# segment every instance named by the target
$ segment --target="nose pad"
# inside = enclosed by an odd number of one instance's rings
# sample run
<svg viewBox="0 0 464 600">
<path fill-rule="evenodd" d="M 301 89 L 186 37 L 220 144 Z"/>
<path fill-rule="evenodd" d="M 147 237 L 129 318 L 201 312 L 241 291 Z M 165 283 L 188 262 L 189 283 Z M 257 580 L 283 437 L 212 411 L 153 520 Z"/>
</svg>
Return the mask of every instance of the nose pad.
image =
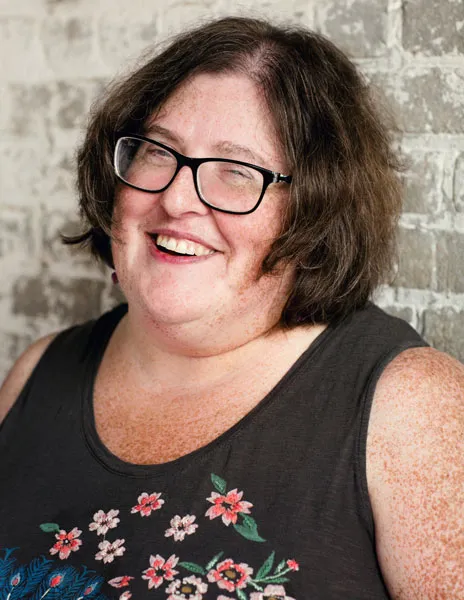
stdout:
<svg viewBox="0 0 464 600">
<path fill-rule="evenodd" d="M 160 202 L 167 213 L 175 215 L 181 214 L 184 212 L 194 212 L 200 214 L 207 214 L 209 209 L 200 199 L 197 192 L 194 179 L 194 172 L 190 166 L 184 165 L 177 173 L 167 189 L 160 193 Z"/>
</svg>

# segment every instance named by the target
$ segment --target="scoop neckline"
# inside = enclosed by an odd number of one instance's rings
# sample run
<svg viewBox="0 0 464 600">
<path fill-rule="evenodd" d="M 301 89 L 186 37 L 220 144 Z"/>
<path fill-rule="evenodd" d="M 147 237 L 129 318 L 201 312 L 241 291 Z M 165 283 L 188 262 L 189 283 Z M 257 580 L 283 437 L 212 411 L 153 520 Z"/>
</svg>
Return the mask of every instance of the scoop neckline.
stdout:
<svg viewBox="0 0 464 600">
<path fill-rule="evenodd" d="M 205 459 L 216 449 L 226 444 L 252 424 L 264 410 L 274 402 L 279 401 L 279 393 L 297 374 L 305 362 L 315 354 L 332 334 L 337 325 L 329 324 L 310 344 L 269 392 L 247 413 L 237 422 L 217 437 L 201 447 L 170 461 L 157 464 L 138 464 L 125 461 L 110 451 L 102 441 L 96 428 L 93 397 L 97 373 L 110 340 L 117 326 L 128 310 L 128 304 L 120 304 L 97 319 L 90 335 L 89 344 L 91 348 L 87 356 L 82 397 L 81 424 L 83 435 L 88 449 L 93 456 L 107 471 L 130 478 L 153 478 L 183 471 L 193 462 L 197 464 Z"/>
</svg>

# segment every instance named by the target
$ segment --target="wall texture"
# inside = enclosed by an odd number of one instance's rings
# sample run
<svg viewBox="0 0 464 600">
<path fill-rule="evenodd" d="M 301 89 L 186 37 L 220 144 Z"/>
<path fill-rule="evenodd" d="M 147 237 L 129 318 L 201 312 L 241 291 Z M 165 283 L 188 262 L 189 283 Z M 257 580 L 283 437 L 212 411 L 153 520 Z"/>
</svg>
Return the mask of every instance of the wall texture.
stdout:
<svg viewBox="0 0 464 600">
<path fill-rule="evenodd" d="M 246 4 L 223 0 L 0 0 L 0 54 L 2 61 L 0 76 L 0 324 L 0 381 L 23 348 L 41 335 L 99 314 L 119 301 L 107 270 L 62 246 L 57 233 L 76 231 L 76 209 L 73 188 L 73 161 L 76 144 L 81 137 L 89 104 L 109 79 L 128 68 L 142 49 L 201 17 L 228 14 L 267 14 L 279 20 L 292 19 L 327 34 L 354 58 L 393 108 L 402 132 L 397 141 L 412 163 L 406 178 L 406 196 L 400 235 L 400 257 L 395 285 L 380 289 L 376 301 L 387 310 L 408 320 L 430 343 L 464 361 L 464 0 L 251 0 Z"/>
</svg>

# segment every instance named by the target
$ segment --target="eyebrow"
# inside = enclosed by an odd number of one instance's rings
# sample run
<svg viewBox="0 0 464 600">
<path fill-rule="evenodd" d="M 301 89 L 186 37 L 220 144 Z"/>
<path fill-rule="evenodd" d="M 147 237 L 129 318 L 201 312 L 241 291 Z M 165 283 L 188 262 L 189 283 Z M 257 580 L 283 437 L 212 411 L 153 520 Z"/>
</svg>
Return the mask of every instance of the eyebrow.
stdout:
<svg viewBox="0 0 464 600">
<path fill-rule="evenodd" d="M 247 160 L 255 164 L 262 166 L 266 165 L 268 161 L 267 161 L 260 155 L 252 151 L 249 147 L 241 145 L 228 141 L 222 141 L 217 143 L 213 147 L 213 151 L 220 153 L 221 157 L 242 160 L 236 156 L 239 155 L 245 155 Z M 144 133 L 147 137 L 159 135 L 165 139 L 175 144 L 179 144 L 180 140 L 173 132 L 157 124 L 150 124 L 146 131 Z"/>
</svg>

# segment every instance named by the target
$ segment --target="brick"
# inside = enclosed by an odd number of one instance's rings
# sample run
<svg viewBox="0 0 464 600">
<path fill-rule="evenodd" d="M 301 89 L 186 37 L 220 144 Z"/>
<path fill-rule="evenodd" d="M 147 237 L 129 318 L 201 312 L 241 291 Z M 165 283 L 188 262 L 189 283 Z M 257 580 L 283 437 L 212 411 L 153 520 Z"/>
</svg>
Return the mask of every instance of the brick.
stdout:
<svg viewBox="0 0 464 600">
<path fill-rule="evenodd" d="M 464 235 L 457 232 L 444 232 L 439 236 L 437 246 L 437 281 L 439 291 L 449 291 L 457 293 L 464 293 Z"/>
<path fill-rule="evenodd" d="M 52 97 L 52 93 L 49 86 L 42 84 L 31 84 L 13 83 L 7 87 L 5 93 L 9 94 L 10 99 L 9 106 L 9 113 L 6 120 L 8 124 L 6 130 L 14 136 L 29 138 L 45 137 L 46 125 L 46 119 L 49 112 Z"/>
<path fill-rule="evenodd" d="M 10 205 L 27 206 L 33 207 L 34 200 L 40 195 L 41 183 L 43 179 L 44 169 L 44 161 L 46 161 L 47 145 L 42 148 L 36 143 L 36 147 L 25 147 L 12 145 L 4 148 L 0 148 L 0 197 L 3 203 Z"/>
<path fill-rule="evenodd" d="M 105 15 L 98 21 L 98 42 L 100 51 L 100 55 L 104 63 L 112 68 L 118 68 L 130 58 L 136 57 L 148 47 L 154 45 L 158 38 L 158 30 L 156 18 L 153 16 L 148 20 L 121 20 L 116 14 L 111 17 Z"/>
<path fill-rule="evenodd" d="M 35 79 L 46 72 L 46 69 L 42 54 L 39 47 L 37 36 L 37 21 L 29 17 L 4 17 L 0 19 L 0 56 L 5 57 L 2 61 L 2 78 L 12 81 L 30 81 L 31 77 Z M 12 56 L 15 60 L 10 60 Z"/>
<path fill-rule="evenodd" d="M 443 171 L 442 166 L 442 155 L 437 152 L 427 152 L 415 151 L 408 154 L 409 169 L 405 176 L 405 191 L 404 212 L 428 214 L 436 212 L 441 204 Z"/>
<path fill-rule="evenodd" d="M 88 100 L 85 88 L 78 84 L 72 84 L 60 80 L 57 84 L 53 98 L 52 105 L 53 111 L 56 116 L 55 121 L 56 126 L 63 129 L 70 129 L 82 127 L 87 116 L 88 108 Z"/>
<path fill-rule="evenodd" d="M 431 288 L 433 281 L 434 258 L 433 254 L 434 238 L 433 233 L 413 230 L 400 229 L 398 238 L 399 246 L 399 255 L 398 272 L 392 285 L 417 289 L 427 289 Z"/>
<path fill-rule="evenodd" d="M 93 63 L 93 29 L 91 19 L 77 18 L 47 17 L 42 24 L 40 36 L 44 53 L 48 64 L 55 74 L 67 76 L 71 73 L 75 76 L 88 76 L 92 67 L 96 68 Z"/>
<path fill-rule="evenodd" d="M 424 0 L 403 0 L 403 44 L 406 49 L 414 53 L 421 53 L 425 55 L 441 55 L 447 53 L 456 54 L 464 52 L 464 11 L 462 1 Z"/>
<path fill-rule="evenodd" d="M 31 207 L 23 207 L 0 205 L 0 259 L 4 258 L 10 261 L 30 257 L 36 249 L 33 237 L 33 229 L 32 224 L 34 215 Z"/>
<path fill-rule="evenodd" d="M 457 213 L 464 213 L 464 153 L 461 153 L 456 160 L 454 169 L 453 184 L 453 206 Z"/>
<path fill-rule="evenodd" d="M 0 331 L 0 385 L 14 363 L 20 355 L 34 340 L 32 336 L 25 334 L 18 334 Z"/>
<path fill-rule="evenodd" d="M 447 353 L 464 363 L 464 310 L 457 310 L 451 307 L 445 307 L 440 309 L 428 309 L 424 311 L 424 336 L 429 344 L 439 350 Z"/>
<path fill-rule="evenodd" d="M 160 4 L 158 10 L 160 29 L 163 36 L 170 35 L 178 32 L 189 26 L 198 24 L 200 20 L 213 17 L 216 13 L 217 9 L 217 3 L 212 0 L 173 0 L 166 3 Z M 231 13 L 227 8 L 227 14 Z"/>
<path fill-rule="evenodd" d="M 320 30 L 350 55 L 355 58 L 377 57 L 385 54 L 386 46 L 387 10 L 388 0 L 353 0 L 349 2 L 341 2 L 337 0 L 327 0 L 316 5 L 316 21 Z"/>
<path fill-rule="evenodd" d="M 12 292 L 12 308 L 13 314 L 36 318 L 53 316 L 54 320 L 59 322 L 64 326 L 94 318 L 101 313 L 101 297 L 105 284 L 104 282 L 87 279 L 77 279 L 55 278 L 42 275 L 34 277 L 20 276 L 14 284 Z"/>
</svg>

